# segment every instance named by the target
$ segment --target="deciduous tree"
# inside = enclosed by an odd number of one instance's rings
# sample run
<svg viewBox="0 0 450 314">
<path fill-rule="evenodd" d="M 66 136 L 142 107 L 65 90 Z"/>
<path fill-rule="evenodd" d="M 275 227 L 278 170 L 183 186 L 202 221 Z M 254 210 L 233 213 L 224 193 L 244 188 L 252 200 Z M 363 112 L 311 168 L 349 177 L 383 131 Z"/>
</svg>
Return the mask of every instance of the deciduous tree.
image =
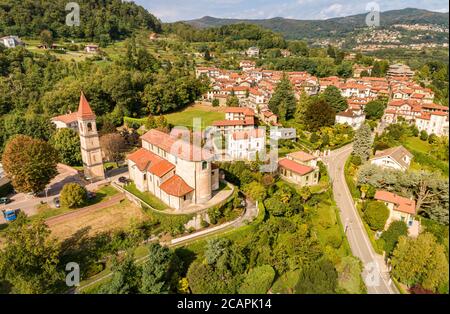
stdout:
<svg viewBox="0 0 450 314">
<path fill-rule="evenodd" d="M 62 128 L 57 131 L 51 138 L 50 143 L 58 152 L 61 162 L 68 165 L 73 166 L 79 166 L 82 162 L 80 144 L 80 139 L 78 134 L 73 130 L 69 128 Z"/>
<path fill-rule="evenodd" d="M 59 284 L 63 283 L 64 274 L 58 269 L 60 249 L 54 240 L 50 238 L 50 231 L 43 220 L 35 220 L 30 223 L 28 223 L 25 215 L 20 214 L 17 220 L 12 223 L 7 229 L 5 233 L 5 245 L 0 251 L 0 276 L 6 279 L 13 287 L 13 293 L 32 294 L 55 293 Z"/>
<path fill-rule="evenodd" d="M 5 172 L 9 176 L 16 191 L 28 193 L 29 192 L 38 192 L 43 190 L 57 174 L 57 164 L 59 160 L 58 152 L 49 144 L 41 140 L 34 139 L 28 136 L 22 135 L 17 135 L 8 142 L 2 157 L 2 162 Z"/>
</svg>

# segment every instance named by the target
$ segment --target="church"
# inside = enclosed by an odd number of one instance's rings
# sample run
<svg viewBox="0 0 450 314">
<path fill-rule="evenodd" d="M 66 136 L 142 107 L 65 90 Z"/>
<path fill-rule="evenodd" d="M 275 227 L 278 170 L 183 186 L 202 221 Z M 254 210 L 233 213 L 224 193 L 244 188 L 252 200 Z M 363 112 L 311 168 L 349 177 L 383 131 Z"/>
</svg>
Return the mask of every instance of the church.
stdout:
<svg viewBox="0 0 450 314">
<path fill-rule="evenodd" d="M 142 192 L 148 191 L 172 208 L 181 211 L 191 204 L 204 204 L 213 197 L 213 191 L 219 190 L 219 167 L 213 163 L 214 155 L 207 150 L 191 143 L 188 139 L 183 139 L 173 134 L 167 134 L 156 129 L 152 129 L 141 137 L 142 141 L 142 148 L 127 156 L 130 180 L 133 180 L 138 190 Z"/>
<path fill-rule="evenodd" d="M 96 116 L 90 106 L 83 92 L 81 92 L 80 100 L 78 110 L 77 112 L 59 116 L 52 118 L 51 120 L 55 125 L 57 129 L 62 128 L 71 128 L 78 132 L 80 138 L 81 152 L 85 177 L 92 181 L 99 181 L 105 179 L 105 175 L 103 163 L 103 155 L 101 150 L 98 132 L 96 124 Z"/>
</svg>

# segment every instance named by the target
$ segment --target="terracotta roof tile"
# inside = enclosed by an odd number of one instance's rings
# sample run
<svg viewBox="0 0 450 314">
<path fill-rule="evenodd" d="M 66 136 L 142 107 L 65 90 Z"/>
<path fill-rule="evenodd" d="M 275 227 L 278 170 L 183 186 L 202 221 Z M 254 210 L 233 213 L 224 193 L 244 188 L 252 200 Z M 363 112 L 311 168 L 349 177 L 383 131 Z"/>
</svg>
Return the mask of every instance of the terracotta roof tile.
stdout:
<svg viewBox="0 0 450 314">
<path fill-rule="evenodd" d="M 297 151 L 299 152 L 294 152 L 287 155 L 293 159 L 303 162 L 306 162 L 317 159 L 316 157 L 312 155 L 302 151 Z"/>
<path fill-rule="evenodd" d="M 57 116 L 52 118 L 51 120 L 54 121 L 60 121 L 64 123 L 69 124 L 74 122 L 77 121 L 78 117 L 78 112 L 74 112 L 69 114 Z"/>
<path fill-rule="evenodd" d="M 143 141 L 145 141 L 160 148 L 168 153 L 180 158 L 184 160 L 193 161 L 198 161 L 209 160 L 213 158 L 213 155 L 208 151 L 191 143 L 185 141 L 181 139 L 178 139 L 166 133 L 159 131 L 155 129 L 152 129 L 141 137 Z"/>
<path fill-rule="evenodd" d="M 151 165 L 150 166 L 148 170 L 151 173 L 161 178 L 162 177 L 172 170 L 175 169 L 175 165 L 164 159 L 161 161 Z"/>
<path fill-rule="evenodd" d="M 375 194 L 374 198 L 377 200 L 395 204 L 394 210 L 414 215 L 416 214 L 415 201 L 407 198 L 402 197 L 390 192 L 379 190 Z"/>
<path fill-rule="evenodd" d="M 180 176 L 176 175 L 174 175 L 166 181 L 160 185 L 161 190 L 172 196 L 181 197 L 195 190 L 187 184 Z"/>
<path fill-rule="evenodd" d="M 311 167 L 306 166 L 298 163 L 292 160 L 284 158 L 278 161 L 279 166 L 286 169 L 299 174 L 301 175 L 305 175 L 315 170 Z"/>
<path fill-rule="evenodd" d="M 79 107 L 78 112 L 78 117 L 80 118 L 91 119 L 95 119 L 95 117 L 96 117 L 89 104 L 83 92 L 81 92 Z"/>
</svg>

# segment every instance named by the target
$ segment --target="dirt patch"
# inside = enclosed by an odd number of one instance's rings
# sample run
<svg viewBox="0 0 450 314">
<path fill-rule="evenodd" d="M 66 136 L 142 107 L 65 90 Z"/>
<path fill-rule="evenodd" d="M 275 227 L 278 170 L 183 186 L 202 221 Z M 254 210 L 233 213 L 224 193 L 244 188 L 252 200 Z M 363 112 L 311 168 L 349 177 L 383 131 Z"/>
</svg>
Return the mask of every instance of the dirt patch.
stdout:
<svg viewBox="0 0 450 314">
<path fill-rule="evenodd" d="M 199 109 L 200 110 L 218 112 L 225 112 L 225 109 L 227 108 L 221 107 L 213 107 L 211 103 L 209 102 L 198 101 L 198 102 L 187 108 Z"/>
<path fill-rule="evenodd" d="M 109 207 L 83 212 L 82 212 L 75 216 L 69 216 L 65 219 L 59 219 L 51 224 L 50 228 L 52 235 L 61 241 L 70 237 L 78 231 L 85 228 L 89 228 L 89 235 L 92 236 L 101 232 L 110 231 L 128 228 L 132 224 L 141 222 L 146 220 L 147 218 L 143 210 L 127 200 L 125 200 L 120 203 Z"/>
</svg>

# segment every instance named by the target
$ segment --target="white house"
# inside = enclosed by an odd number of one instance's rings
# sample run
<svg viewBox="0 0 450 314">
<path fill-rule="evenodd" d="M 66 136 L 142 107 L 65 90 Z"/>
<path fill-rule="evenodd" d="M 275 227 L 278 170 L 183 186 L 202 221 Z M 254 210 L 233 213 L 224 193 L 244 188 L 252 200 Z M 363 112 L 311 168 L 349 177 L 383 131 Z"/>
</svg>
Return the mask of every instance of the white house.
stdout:
<svg viewBox="0 0 450 314">
<path fill-rule="evenodd" d="M 99 48 L 98 45 L 90 44 L 88 45 L 86 45 L 85 50 L 86 53 L 95 53 L 99 52 Z"/>
<path fill-rule="evenodd" d="M 227 142 L 227 155 L 236 160 L 256 160 L 257 152 L 260 157 L 265 150 L 266 133 L 264 129 L 253 129 L 249 131 L 240 131 L 229 134 Z"/>
<path fill-rule="evenodd" d="M 337 114 L 336 113 L 335 123 L 338 124 L 347 124 L 353 128 L 354 129 L 359 129 L 363 124 L 365 120 L 365 115 L 362 110 L 360 110 L 348 109 L 344 111 Z"/>
<path fill-rule="evenodd" d="M 376 152 L 374 157 L 370 159 L 371 164 L 384 168 L 387 168 L 396 170 L 405 171 L 409 168 L 413 155 L 407 150 L 402 146 L 398 146 L 391 148 Z"/>
<path fill-rule="evenodd" d="M 319 180 L 319 168 L 317 165 L 317 158 L 307 153 L 302 151 L 298 151 L 287 155 L 286 158 L 283 158 L 278 161 L 278 171 L 281 177 L 288 181 L 295 183 L 302 187 L 305 186 L 309 186 L 318 184 Z"/>
<path fill-rule="evenodd" d="M 251 47 L 247 49 L 246 54 L 247 56 L 252 57 L 258 57 L 260 53 L 260 49 L 257 47 Z"/>
<path fill-rule="evenodd" d="M 440 136 L 449 136 L 449 117 L 447 113 L 440 111 L 434 112 L 423 112 L 420 116 L 416 117 L 415 124 L 420 131 L 426 131 L 428 135 L 433 134 Z"/>
<path fill-rule="evenodd" d="M 18 46 L 23 46 L 25 45 L 18 36 L 7 36 L 0 38 L 0 43 L 1 43 L 7 48 L 14 48 Z"/>
<path fill-rule="evenodd" d="M 78 121 L 77 112 L 75 112 L 64 115 L 57 116 L 52 118 L 51 121 L 55 125 L 57 129 L 66 128 L 70 128 L 77 132 L 78 132 Z"/>
<path fill-rule="evenodd" d="M 294 128 L 288 128 L 272 127 L 270 131 L 270 138 L 272 139 L 279 140 L 283 140 L 290 139 L 295 140 L 296 138 L 296 129 Z"/>
</svg>

